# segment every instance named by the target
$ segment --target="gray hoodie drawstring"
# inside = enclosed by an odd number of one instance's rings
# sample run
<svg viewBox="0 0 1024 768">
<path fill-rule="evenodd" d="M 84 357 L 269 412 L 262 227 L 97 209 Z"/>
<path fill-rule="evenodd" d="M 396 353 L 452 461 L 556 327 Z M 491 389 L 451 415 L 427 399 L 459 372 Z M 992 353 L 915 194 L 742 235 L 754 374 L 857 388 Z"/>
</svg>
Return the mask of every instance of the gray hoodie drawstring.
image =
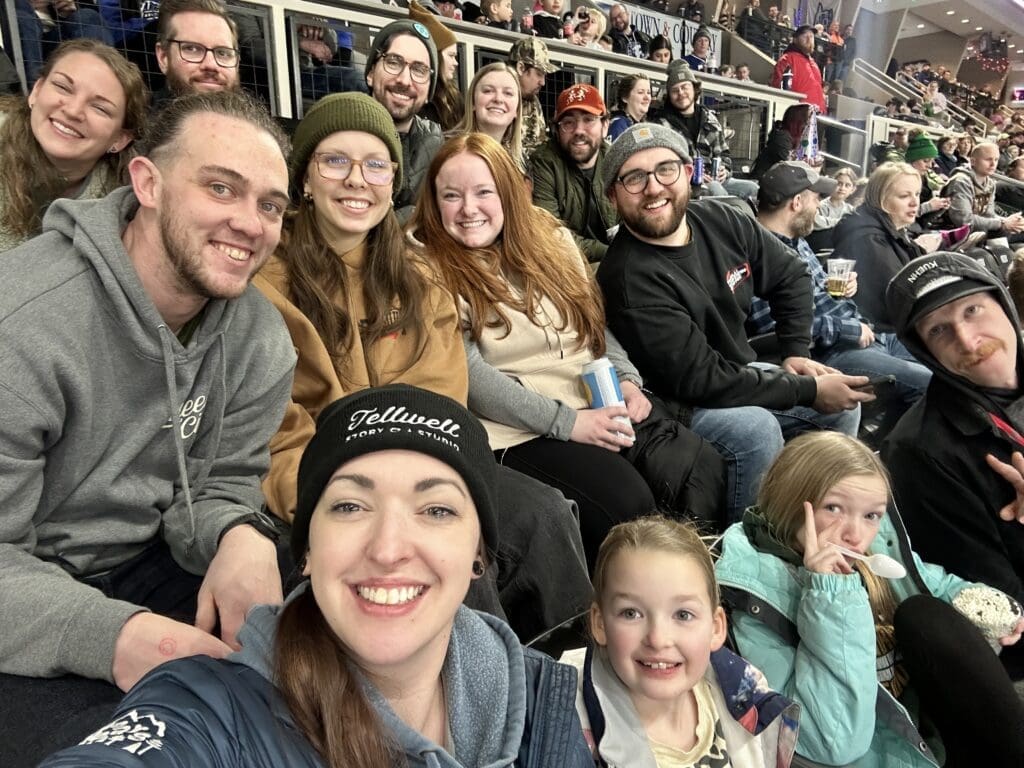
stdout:
<svg viewBox="0 0 1024 768">
<path fill-rule="evenodd" d="M 165 377 L 171 413 L 172 430 L 176 453 L 179 476 L 184 493 L 189 522 L 189 530 L 184 547 L 185 553 L 189 554 L 194 546 L 196 538 L 196 525 L 187 470 L 184 447 L 184 443 L 181 433 L 180 412 L 181 406 L 178 401 L 173 360 L 173 351 L 169 337 L 170 330 L 165 324 L 159 324 L 158 329 L 163 356 Z"/>
</svg>

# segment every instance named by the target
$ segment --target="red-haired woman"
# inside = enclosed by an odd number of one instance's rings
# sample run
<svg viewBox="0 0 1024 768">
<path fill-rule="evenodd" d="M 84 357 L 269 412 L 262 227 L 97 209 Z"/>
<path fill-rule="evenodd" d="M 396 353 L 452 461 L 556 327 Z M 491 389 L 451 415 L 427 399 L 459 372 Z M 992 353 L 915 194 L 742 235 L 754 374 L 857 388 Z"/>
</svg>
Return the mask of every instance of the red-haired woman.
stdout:
<svg viewBox="0 0 1024 768">
<path fill-rule="evenodd" d="M 644 478 L 633 463 L 647 454 L 634 441 L 637 430 L 662 421 L 650 415 L 653 405 L 640 389 L 640 377 L 617 343 L 607 334 L 601 297 L 570 234 L 547 212 L 532 205 L 517 169 L 499 144 L 486 135 L 473 133 L 450 139 L 435 157 L 409 227 L 459 302 L 469 360 L 469 406 L 483 421 L 500 462 L 554 486 L 579 504 L 582 539 L 591 561 L 608 530 L 617 523 L 649 513 L 655 505 L 651 487 L 657 488 L 660 503 L 674 504 L 679 496 L 664 493 L 660 478 Z M 626 405 L 590 408 L 580 376 L 582 367 L 607 353 L 616 371 Z M 671 419 L 673 438 L 686 430 Z M 676 475 L 684 475 L 690 466 L 678 466 Z M 628 416 L 633 427 L 620 420 Z"/>
</svg>

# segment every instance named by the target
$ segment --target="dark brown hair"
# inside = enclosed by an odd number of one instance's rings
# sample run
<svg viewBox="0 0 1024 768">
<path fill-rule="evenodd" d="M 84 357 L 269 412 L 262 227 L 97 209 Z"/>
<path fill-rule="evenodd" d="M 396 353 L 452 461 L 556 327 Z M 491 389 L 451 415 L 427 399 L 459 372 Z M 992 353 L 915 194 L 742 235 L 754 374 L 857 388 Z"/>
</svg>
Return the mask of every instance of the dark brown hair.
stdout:
<svg viewBox="0 0 1024 768">
<path fill-rule="evenodd" d="M 384 768 L 405 762 L 403 756 L 366 697 L 360 681 L 351 668 L 347 649 L 330 628 L 320 610 L 310 587 L 282 609 L 279 617 L 274 645 L 273 662 L 275 682 L 298 728 L 320 754 L 328 768 Z"/>
<path fill-rule="evenodd" d="M 354 383 L 346 380 L 347 359 L 353 344 L 354 334 L 361 334 L 364 350 L 388 334 L 413 333 L 415 354 L 406 364 L 407 368 L 416 363 L 423 353 L 426 341 L 421 323 L 428 288 L 425 270 L 419 269 L 410 257 L 402 230 L 394 211 L 390 208 L 382 220 L 367 236 L 367 253 L 363 266 L 363 300 L 367 316 L 365 326 L 358 328 L 348 313 L 346 268 L 340 257 L 330 248 L 317 223 L 313 203 L 302 198 L 296 211 L 288 216 L 278 251 L 288 270 L 290 299 L 315 327 L 344 386 Z M 366 361 L 371 386 L 379 384 L 369 354 Z"/>
<path fill-rule="evenodd" d="M 46 156 L 31 130 L 31 112 L 28 99 L 18 96 L 0 97 L 0 112 L 7 116 L 0 130 L 0 196 L 5 201 L 0 216 L 0 226 L 19 237 L 27 237 L 39 231 L 43 210 L 64 191 L 68 184 Z M 87 38 L 64 41 L 48 58 L 41 69 L 38 84 L 45 83 L 57 63 L 70 53 L 87 53 L 96 57 L 110 68 L 125 93 L 125 107 L 122 129 L 131 133 L 134 139 L 140 138 L 145 130 L 149 95 L 138 67 L 124 58 L 119 52 L 101 42 Z M 119 152 L 105 155 L 96 162 L 108 165 L 120 182 L 126 181 L 126 167 L 131 154 L 131 142 Z"/>
<path fill-rule="evenodd" d="M 229 27 L 235 46 L 237 47 L 237 29 L 235 23 L 229 16 L 226 5 L 218 0 L 161 0 L 159 7 L 157 26 L 157 42 L 162 48 L 166 48 L 168 44 L 176 35 L 172 28 L 173 17 L 178 14 L 187 12 L 208 13 L 222 18 Z"/>
<path fill-rule="evenodd" d="M 570 327 L 576 331 L 580 347 L 588 347 L 596 358 L 604 353 L 605 323 L 602 298 L 593 281 L 581 273 L 581 255 L 550 213 L 533 205 L 521 174 L 504 148 L 491 137 L 481 133 L 469 133 L 454 137 L 445 143 L 434 157 L 419 196 L 410 229 L 432 259 L 450 292 L 469 303 L 471 320 L 469 330 L 472 338 L 479 341 L 484 327 L 504 327 L 506 335 L 511 331 L 511 323 L 499 306 L 504 304 L 524 313 L 535 322 L 540 301 L 546 296 L 554 303 L 562 318 L 561 332 Z M 504 212 L 504 230 L 494 244 L 487 248 L 470 250 L 454 240 L 444 227 L 437 199 L 437 177 L 442 165 L 462 152 L 479 156 L 490 170 Z M 515 296 L 510 284 L 514 283 L 521 292 L 521 298 Z"/>
<path fill-rule="evenodd" d="M 202 113 L 212 113 L 247 122 L 255 128 L 269 134 L 278 146 L 286 159 L 289 155 L 291 148 L 289 139 L 261 102 L 240 90 L 196 92 L 183 95 L 170 101 L 154 120 L 147 136 L 142 153 L 158 163 L 177 152 L 178 141 L 183 134 L 185 123 L 191 116 Z"/>
</svg>

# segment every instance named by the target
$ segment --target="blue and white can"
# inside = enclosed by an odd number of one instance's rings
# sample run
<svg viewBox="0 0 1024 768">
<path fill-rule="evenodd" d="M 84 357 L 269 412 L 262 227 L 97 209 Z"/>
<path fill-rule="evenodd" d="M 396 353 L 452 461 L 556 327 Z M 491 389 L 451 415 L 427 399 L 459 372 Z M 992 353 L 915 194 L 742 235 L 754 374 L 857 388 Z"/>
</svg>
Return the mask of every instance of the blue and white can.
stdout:
<svg viewBox="0 0 1024 768">
<path fill-rule="evenodd" d="M 595 409 L 610 406 L 625 406 L 617 375 L 613 365 L 607 357 L 602 357 L 583 366 L 581 376 L 587 391 L 591 407 Z M 628 424 L 631 423 L 628 416 L 617 416 L 616 419 Z"/>
</svg>

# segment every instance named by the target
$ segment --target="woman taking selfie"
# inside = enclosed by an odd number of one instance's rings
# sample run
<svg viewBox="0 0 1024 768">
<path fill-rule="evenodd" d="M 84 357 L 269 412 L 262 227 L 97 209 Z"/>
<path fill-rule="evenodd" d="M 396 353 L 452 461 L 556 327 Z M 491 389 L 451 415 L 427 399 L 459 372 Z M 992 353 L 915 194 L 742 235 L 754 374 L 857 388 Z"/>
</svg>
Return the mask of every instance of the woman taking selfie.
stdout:
<svg viewBox="0 0 1024 768">
<path fill-rule="evenodd" d="M 575 671 L 521 646 L 510 628 L 498 619 L 461 606 L 471 581 L 480 576 L 498 544 L 494 492 L 497 470 L 483 428 L 461 405 L 446 397 L 402 384 L 358 392 L 326 408 L 300 465 L 298 501 L 290 548 L 306 579 L 280 606 L 260 606 L 251 611 L 239 637 L 243 650 L 222 661 L 199 655 L 160 666 L 134 687 L 106 727 L 43 764 L 50 768 L 75 765 L 162 766 L 385 768 L 389 766 L 448 768 L 522 765 L 592 767 L 574 707 Z M 125 724 L 131 732 L 131 744 L 111 735 Z"/>
<path fill-rule="evenodd" d="M 138 68 L 109 46 L 95 40 L 82 38 L 62 43 L 48 59 L 28 97 L 5 97 L 0 100 L 0 253 L 36 235 L 40 229 L 43 215 L 52 201 L 60 197 L 99 198 L 121 184 L 121 176 L 127 162 L 127 149 L 143 130 L 149 96 Z"/>
<path fill-rule="evenodd" d="M 402 148 L 393 121 L 383 106 L 365 94 L 345 93 L 327 96 L 311 108 L 296 129 L 290 166 L 292 193 L 298 208 L 286 218 L 280 247 L 253 281 L 282 314 L 298 354 L 291 401 L 279 431 L 271 441 L 271 468 L 262 485 L 269 509 L 289 523 L 296 507 L 296 475 L 300 456 L 312 436 L 317 415 L 333 400 L 352 392 L 391 383 L 411 384 L 465 402 L 467 394 L 466 360 L 454 299 L 437 281 L 431 268 L 416 258 L 399 227 L 391 200 L 402 179 Z M 499 472 L 500 508 L 515 525 L 506 529 L 496 581 L 514 627 L 527 638 L 568 618 L 587 585 L 581 556 L 561 558 L 555 566 L 544 566 L 553 548 L 568 553 L 581 550 L 575 520 L 562 496 L 534 480 L 503 467 Z M 473 606 L 502 614 L 492 572 L 472 590 Z M 544 545 L 527 546 L 527 539 L 540 530 Z"/>
</svg>

